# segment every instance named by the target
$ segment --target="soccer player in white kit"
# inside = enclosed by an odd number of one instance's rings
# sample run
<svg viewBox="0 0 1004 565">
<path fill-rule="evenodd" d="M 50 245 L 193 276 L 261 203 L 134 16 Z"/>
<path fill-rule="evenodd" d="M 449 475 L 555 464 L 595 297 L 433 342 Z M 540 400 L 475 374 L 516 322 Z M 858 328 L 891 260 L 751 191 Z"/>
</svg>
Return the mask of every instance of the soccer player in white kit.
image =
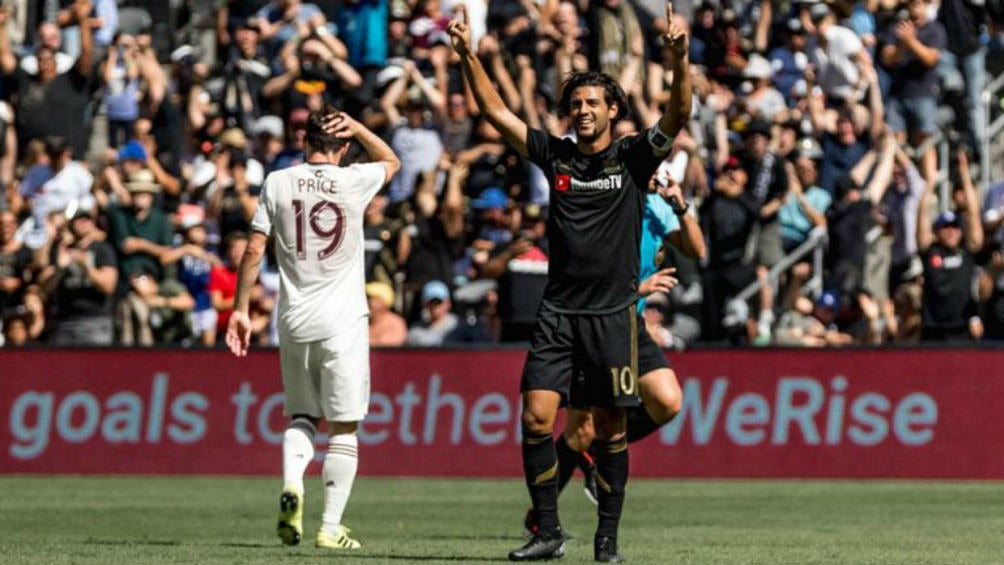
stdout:
<svg viewBox="0 0 1004 565">
<path fill-rule="evenodd" d="M 279 313 L 281 371 L 285 396 L 284 414 L 290 418 L 282 442 L 283 482 L 277 535 L 288 545 L 297 545 L 302 538 L 303 474 L 314 456 L 314 437 L 320 420 L 326 421 L 329 438 L 323 465 L 324 509 L 316 546 L 334 549 L 354 549 L 361 546 L 341 523 L 358 465 L 356 428 L 368 410 L 370 386 L 367 300 L 365 295 L 363 213 L 370 200 L 397 172 L 401 163 L 386 143 L 351 117 L 328 106 L 309 115 L 306 127 L 306 163 L 272 173 L 266 178 L 252 225 L 252 233 L 239 269 L 234 311 L 228 325 L 226 343 L 237 357 L 246 355 L 250 341 L 249 294 L 256 281 L 269 234 L 274 234 L 281 283 Z M 360 143 L 373 162 L 340 167 L 351 139 Z"/>
</svg>

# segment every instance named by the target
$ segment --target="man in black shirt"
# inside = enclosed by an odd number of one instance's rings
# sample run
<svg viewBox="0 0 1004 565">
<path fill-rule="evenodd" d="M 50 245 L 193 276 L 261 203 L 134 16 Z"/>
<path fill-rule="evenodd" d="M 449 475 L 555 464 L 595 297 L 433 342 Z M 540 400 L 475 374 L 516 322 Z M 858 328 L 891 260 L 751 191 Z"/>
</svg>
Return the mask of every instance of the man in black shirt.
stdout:
<svg viewBox="0 0 1004 565">
<path fill-rule="evenodd" d="M 550 247 L 549 276 L 522 379 L 523 403 L 522 423 L 524 472 L 540 528 L 527 544 L 509 553 L 509 560 L 518 561 L 556 558 L 564 555 L 564 539 L 557 516 L 557 457 L 552 434 L 557 411 L 571 397 L 576 404 L 592 407 L 598 447 L 599 523 L 594 541 L 594 557 L 599 561 L 620 561 L 616 540 L 628 471 L 625 407 L 638 406 L 638 348 L 651 345 L 651 337 L 639 326 L 636 310 L 639 249 L 645 187 L 691 114 L 686 35 L 678 26 L 672 26 L 665 40 L 674 54 L 674 80 L 667 112 L 648 133 L 612 141 L 613 124 L 627 114 L 626 96 L 614 79 L 596 72 L 573 73 L 565 82 L 559 105 L 574 124 L 577 140 L 559 139 L 533 129 L 507 109 L 471 47 L 466 10 L 461 21 L 452 21 L 448 29 L 454 48 L 460 56 L 464 75 L 482 112 L 518 153 L 543 169 L 552 186 L 547 234 Z M 672 6 L 667 4 L 667 20 L 672 21 Z"/>
<path fill-rule="evenodd" d="M 983 247 L 983 232 L 976 192 L 969 176 L 967 156 L 963 153 L 959 155 L 959 175 L 964 198 L 959 210 L 964 218 L 951 211 L 942 212 L 932 224 L 928 218 L 927 207 L 931 189 L 918 207 L 917 244 L 923 263 L 922 341 L 940 341 L 978 339 L 982 337 L 983 326 L 977 312 L 972 290 L 975 271 L 974 255 Z"/>
<path fill-rule="evenodd" d="M 18 110 L 16 127 L 19 146 L 23 148 L 28 141 L 49 136 L 61 136 L 66 138 L 76 158 L 81 159 L 86 155 L 88 144 L 88 109 L 91 81 L 91 67 L 93 60 L 93 40 L 90 19 L 91 2 L 80 2 L 71 8 L 76 22 L 80 23 L 82 51 L 74 66 L 67 72 L 59 74 L 56 63 L 56 54 L 50 47 L 41 47 L 36 50 L 38 73 L 33 78 L 18 67 L 6 30 L 6 14 L 0 10 L 0 69 L 12 82 L 12 91 L 16 93 L 15 106 Z"/>
</svg>

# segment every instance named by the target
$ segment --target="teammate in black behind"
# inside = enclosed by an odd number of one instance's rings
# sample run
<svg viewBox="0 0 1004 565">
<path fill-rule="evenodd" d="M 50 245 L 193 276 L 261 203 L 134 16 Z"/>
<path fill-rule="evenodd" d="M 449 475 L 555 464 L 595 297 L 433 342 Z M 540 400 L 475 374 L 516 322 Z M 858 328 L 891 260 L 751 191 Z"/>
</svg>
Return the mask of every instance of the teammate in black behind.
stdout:
<svg viewBox="0 0 1004 565">
<path fill-rule="evenodd" d="M 523 406 L 522 420 L 524 473 L 540 529 L 527 544 L 509 553 L 509 560 L 517 561 L 558 558 L 564 554 L 564 540 L 557 513 L 557 458 L 552 434 L 558 409 L 572 394 L 576 404 L 592 406 L 598 446 L 599 522 L 593 545 L 596 561 L 621 561 L 616 539 L 628 472 L 625 408 L 639 405 L 637 363 L 639 339 L 650 340 L 643 328 L 638 328 L 635 308 L 642 217 L 646 185 L 689 117 L 691 100 L 687 64 L 688 37 L 680 27 L 672 25 L 665 41 L 675 54 L 674 79 L 666 112 L 648 132 L 612 142 L 613 124 L 628 113 L 625 95 L 614 79 L 598 73 L 572 73 L 563 85 L 560 108 L 573 120 L 577 141 L 563 140 L 532 129 L 506 108 L 472 49 L 466 10 L 447 27 L 454 48 L 460 56 L 464 75 L 483 114 L 504 136 L 507 143 L 544 170 L 551 183 L 551 213 L 546 227 L 551 248 L 549 277 L 522 378 Z M 574 388 L 570 386 L 573 374 L 583 375 Z M 672 5 L 667 4 L 667 19 L 672 23 Z"/>
</svg>

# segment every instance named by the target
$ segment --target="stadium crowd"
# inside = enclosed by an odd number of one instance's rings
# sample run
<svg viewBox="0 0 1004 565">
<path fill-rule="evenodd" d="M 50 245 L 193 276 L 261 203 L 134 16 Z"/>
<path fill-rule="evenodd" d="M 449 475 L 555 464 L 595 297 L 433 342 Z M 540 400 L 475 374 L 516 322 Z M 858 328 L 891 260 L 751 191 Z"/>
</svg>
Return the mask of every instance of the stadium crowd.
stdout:
<svg viewBox="0 0 1004 565">
<path fill-rule="evenodd" d="M 669 92 L 668 53 L 659 42 L 667 27 L 662 0 L 333 0 L 314 4 L 295 0 L 188 0 L 171 15 L 178 31 L 163 37 L 143 3 L 108 0 L 5 1 L 0 12 L 0 184 L 0 299 L 5 347 L 42 343 L 62 345 L 214 346 L 233 306 L 237 269 L 265 174 L 303 161 L 303 131 L 307 113 L 330 101 L 384 135 L 402 160 L 402 170 L 365 212 L 366 258 L 372 344 L 383 346 L 527 341 L 547 275 L 548 178 L 503 143 L 500 134 L 483 119 L 465 86 L 444 28 L 462 3 L 470 15 L 474 44 L 508 106 L 532 126 L 563 137 L 571 128 L 555 108 L 562 76 L 573 69 L 597 69 L 616 77 L 631 101 L 631 117 L 616 124 L 617 137 L 649 128 Z M 689 29 L 695 107 L 689 127 L 652 183 L 680 184 L 702 226 L 709 253 L 695 262 L 668 246 L 658 258 L 680 281 L 670 293 L 650 295 L 643 315 L 652 336 L 666 348 L 701 342 L 814 347 L 947 340 L 1004 340 L 1004 184 L 992 184 L 979 194 L 972 175 L 985 133 L 980 94 L 986 81 L 986 55 L 999 41 L 983 3 L 970 0 L 842 0 L 826 3 L 809 0 L 677 0 L 675 18 Z M 270 261 L 253 293 L 251 309 L 257 344 L 275 344 L 278 271 Z M 786 254 L 818 240 L 825 247 L 821 263 L 808 253 L 787 268 Z M 941 134 L 953 144 L 947 162 L 925 140 Z M 747 300 L 731 299 L 757 280 L 766 283 Z M 947 175 L 951 188 L 939 203 L 939 175 Z"/>
</svg>

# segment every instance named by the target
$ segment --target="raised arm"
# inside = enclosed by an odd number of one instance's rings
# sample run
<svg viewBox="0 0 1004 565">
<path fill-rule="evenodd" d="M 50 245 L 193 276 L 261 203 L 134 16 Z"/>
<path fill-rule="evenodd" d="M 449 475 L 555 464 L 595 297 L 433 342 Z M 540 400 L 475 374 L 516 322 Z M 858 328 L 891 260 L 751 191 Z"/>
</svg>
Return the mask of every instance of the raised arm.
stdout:
<svg viewBox="0 0 1004 565">
<path fill-rule="evenodd" d="M 388 144 L 377 135 L 344 112 L 339 112 L 329 117 L 324 129 L 338 139 L 353 139 L 361 145 L 372 161 L 384 164 L 385 168 L 385 183 L 390 181 L 400 168 L 401 162 Z"/>
<path fill-rule="evenodd" d="M 960 151 L 958 155 L 958 172 L 965 197 L 965 207 L 964 238 L 966 249 L 971 253 L 977 253 L 983 248 L 984 236 L 978 196 L 970 175 L 968 157 L 964 151 Z"/>
<path fill-rule="evenodd" d="M 6 7 L 0 7 L 0 69 L 4 75 L 10 75 L 15 71 L 17 64 L 17 60 L 13 52 L 8 34 L 7 15 Z"/>
<path fill-rule="evenodd" d="M 481 112 L 491 124 L 499 130 L 510 145 L 524 157 L 528 156 L 527 142 L 528 125 L 508 109 L 502 99 L 493 87 L 487 74 L 478 58 L 471 48 L 471 34 L 469 24 L 469 17 L 465 8 L 461 7 L 461 19 L 451 21 L 448 28 L 453 47 L 460 57 L 461 65 L 466 82 L 470 85 L 471 91 Z"/>
<path fill-rule="evenodd" d="M 673 8 L 670 0 L 667 4 L 667 20 L 670 24 L 669 31 L 665 37 L 666 44 L 673 54 L 673 80 L 670 91 L 670 97 L 666 104 L 666 110 L 659 120 L 658 125 L 659 130 L 671 141 L 676 137 L 680 130 L 684 128 L 689 121 L 692 109 L 692 97 L 689 72 L 689 39 L 683 28 L 673 22 Z"/>
</svg>

